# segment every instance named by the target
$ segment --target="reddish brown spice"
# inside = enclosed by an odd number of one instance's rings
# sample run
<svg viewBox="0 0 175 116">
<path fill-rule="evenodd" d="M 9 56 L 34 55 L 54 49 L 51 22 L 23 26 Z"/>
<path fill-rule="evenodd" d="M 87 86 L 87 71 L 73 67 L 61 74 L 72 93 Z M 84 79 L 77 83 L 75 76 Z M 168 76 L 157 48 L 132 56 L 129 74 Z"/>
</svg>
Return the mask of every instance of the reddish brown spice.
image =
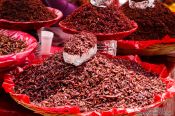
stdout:
<svg viewBox="0 0 175 116">
<path fill-rule="evenodd" d="M 138 9 L 133 9 L 129 7 L 129 3 L 128 2 L 121 7 L 126 16 L 133 20 L 138 24 L 138 28 L 136 32 L 125 38 L 127 40 L 147 40 L 158 39 L 162 39 L 165 35 L 169 35 L 171 36 L 175 35 L 175 15 L 167 8 L 161 3 L 157 1 L 156 0 L 155 6 L 154 8 Z"/>
<path fill-rule="evenodd" d="M 97 45 L 97 40 L 96 36 L 90 33 L 82 32 L 83 33 L 73 35 L 72 38 L 71 36 L 67 42 L 66 41 L 64 47 L 64 51 L 72 55 L 82 55 L 84 53 L 88 52 L 89 49 L 95 47 L 96 43 Z"/>
<path fill-rule="evenodd" d="M 154 94 L 160 94 L 165 91 L 165 84 L 158 77 L 158 75 L 150 72 L 148 72 L 139 65 L 137 63 L 127 60 L 120 59 L 120 58 L 112 60 L 103 55 L 99 54 L 99 53 L 95 56 L 89 61 L 78 67 L 65 63 L 62 57 L 61 52 L 47 59 L 43 64 L 30 66 L 25 71 L 20 74 L 17 74 L 14 79 L 15 84 L 15 88 L 16 93 L 28 95 L 33 103 L 40 106 L 52 107 L 68 105 L 74 106 L 75 104 L 81 108 L 81 112 L 96 110 L 100 111 L 103 110 L 108 110 L 114 107 L 128 107 L 133 108 L 149 105 L 154 102 Z"/>
<path fill-rule="evenodd" d="M 131 21 L 119 10 L 117 6 L 113 5 L 106 8 L 102 8 L 93 6 L 89 3 L 90 4 L 86 4 L 77 9 L 74 13 L 69 16 L 64 20 L 63 20 L 62 24 L 67 27 L 73 29 L 80 31 L 86 31 L 96 33 L 114 33 L 118 32 L 127 31 L 133 28 L 132 24 L 131 26 Z"/>
<path fill-rule="evenodd" d="M 47 9 L 48 8 L 43 5 L 45 4 L 42 4 L 41 0 L 0 0 L 0 19 L 4 19 L 12 21 L 19 21 L 23 22 L 32 21 L 46 21 L 51 19 L 56 18 L 56 15 L 52 12 Z"/>
<path fill-rule="evenodd" d="M 26 48 L 26 46 L 25 42 L 24 42 L 20 40 L 16 40 L 7 36 L 3 35 L 0 35 L 0 55 L 6 55 L 14 53 L 16 53 L 20 52 Z"/>
</svg>

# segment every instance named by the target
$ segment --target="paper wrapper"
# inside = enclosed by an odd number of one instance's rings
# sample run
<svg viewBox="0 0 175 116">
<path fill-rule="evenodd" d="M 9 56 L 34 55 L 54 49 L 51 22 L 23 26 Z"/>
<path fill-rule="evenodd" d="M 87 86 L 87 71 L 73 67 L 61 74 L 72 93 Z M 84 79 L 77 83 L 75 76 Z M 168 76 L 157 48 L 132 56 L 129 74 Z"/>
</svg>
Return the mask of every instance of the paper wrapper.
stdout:
<svg viewBox="0 0 175 116">
<path fill-rule="evenodd" d="M 21 30 L 31 30 L 35 29 L 36 30 L 42 27 L 46 27 L 50 26 L 54 24 L 63 16 L 62 12 L 56 9 L 48 7 L 49 10 L 54 12 L 57 16 L 56 18 L 51 20 L 45 21 L 41 21 L 25 22 L 19 22 L 11 21 L 3 19 L 0 19 L 0 27 L 6 29 Z"/>
<path fill-rule="evenodd" d="M 75 55 L 77 54 L 73 55 L 68 53 L 64 51 L 63 52 L 63 56 L 64 62 L 71 64 L 75 66 L 79 66 L 90 59 L 92 57 L 97 53 L 97 45 L 95 45 L 95 46 L 91 48 L 86 52 L 84 52 L 84 53 L 80 55 Z"/>
<path fill-rule="evenodd" d="M 175 51 L 175 38 L 173 38 L 167 35 L 168 36 L 166 36 L 160 40 L 154 40 L 140 41 L 124 40 L 119 40 L 118 43 L 118 52 L 121 54 L 135 54 L 147 56 L 160 55 L 167 55 L 173 51 Z"/>
<path fill-rule="evenodd" d="M 0 69 L 3 69 L 11 67 L 9 66 L 17 65 L 23 63 L 23 62 L 27 56 L 31 54 L 34 49 L 36 48 L 37 44 L 36 39 L 32 36 L 26 33 L 20 32 L 21 31 L 16 31 L 8 30 L 0 29 L 0 34 L 6 35 L 12 37 L 12 38 L 17 40 L 21 40 L 25 42 L 27 46 L 24 50 L 18 53 L 15 53 L 7 55 L 1 55 L 0 58 Z"/>
<path fill-rule="evenodd" d="M 132 116 L 138 114 L 138 115 L 143 112 L 152 109 L 157 108 L 164 103 L 166 99 L 173 97 L 173 96 L 175 93 L 175 82 L 171 79 L 168 76 L 168 72 L 165 66 L 163 65 L 156 65 L 143 62 L 137 57 L 139 56 L 121 56 L 123 57 L 117 56 L 118 57 L 109 55 L 106 54 L 108 57 L 113 59 L 116 58 L 121 57 L 119 58 L 128 59 L 136 62 L 139 64 L 144 68 L 149 71 L 154 72 L 160 74 L 160 77 L 162 80 L 167 85 L 166 92 L 161 95 L 155 95 L 155 102 L 152 104 L 148 106 L 140 108 L 130 109 L 124 109 L 112 108 L 111 110 L 102 112 L 97 112 L 95 111 L 82 113 L 80 112 L 80 108 L 77 106 L 63 106 L 52 108 L 44 107 L 40 107 L 35 105 L 30 102 L 30 97 L 26 95 L 22 94 L 16 94 L 14 90 L 14 85 L 15 87 L 14 81 L 13 83 L 14 76 L 9 74 L 5 75 L 3 85 L 3 87 L 7 93 L 9 93 L 14 100 L 18 103 L 31 110 L 32 110 L 37 113 L 45 115 L 61 115 L 59 114 L 65 115 L 70 114 L 68 115 L 73 115 L 92 116 L 106 116 L 123 115 L 127 115 Z M 42 60 L 37 60 L 33 62 L 33 64 L 37 64 L 42 62 Z M 18 68 L 19 74 L 22 70 L 23 72 L 23 68 Z"/>
</svg>

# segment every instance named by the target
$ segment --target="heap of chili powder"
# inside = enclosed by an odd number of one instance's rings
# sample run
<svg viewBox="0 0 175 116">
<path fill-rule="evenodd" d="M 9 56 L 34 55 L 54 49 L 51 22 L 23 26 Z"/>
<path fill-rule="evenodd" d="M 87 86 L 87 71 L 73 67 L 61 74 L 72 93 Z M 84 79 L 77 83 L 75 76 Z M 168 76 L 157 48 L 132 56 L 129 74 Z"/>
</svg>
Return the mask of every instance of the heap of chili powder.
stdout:
<svg viewBox="0 0 175 116">
<path fill-rule="evenodd" d="M 165 36 L 168 35 L 172 36 L 175 35 L 175 15 L 167 8 L 160 2 L 156 1 L 155 6 L 154 8 L 138 9 L 139 8 L 134 9 L 130 8 L 128 2 L 124 4 L 121 8 L 122 10 L 125 14 L 127 16 L 131 19 L 135 21 L 138 25 L 138 27 L 137 31 L 125 38 L 127 40 L 146 40 L 161 39 Z"/>
<path fill-rule="evenodd" d="M 12 21 L 19 21 L 23 22 L 34 21 L 45 21 L 50 20 L 56 18 L 56 14 L 48 10 L 48 8 L 40 1 L 42 0 L 0 0 L 0 19 L 4 19 Z"/>
<path fill-rule="evenodd" d="M 67 27 L 73 29 L 80 31 L 86 31 L 94 33 L 114 33 L 118 32 L 127 31 L 133 28 L 133 26 L 131 23 L 130 19 L 129 19 L 120 11 L 116 5 L 112 5 L 105 8 L 98 7 L 94 6 L 89 3 L 84 5 L 83 5 L 79 8 L 73 13 L 64 20 L 63 20 L 62 24 Z"/>
<path fill-rule="evenodd" d="M 24 42 L 20 40 L 16 40 L 10 37 L 4 35 L 0 35 L 0 55 L 6 55 L 14 53 L 16 53 L 20 52 L 26 48 L 26 46 L 25 42 Z"/>
<path fill-rule="evenodd" d="M 59 53 L 52 56 L 45 61 L 41 64 L 29 66 L 22 73 L 14 75 L 18 78 L 14 78 L 15 88 L 15 92 L 19 94 L 25 94 L 29 96 L 32 103 L 39 106 L 50 107 L 65 106 L 63 105 L 79 106 L 82 112 L 98 110 L 96 111 L 102 111 L 108 110 L 114 107 L 121 108 L 125 107 L 134 108 L 141 107 L 152 104 L 154 101 L 154 94 L 160 94 L 165 92 L 165 84 L 161 80 L 157 74 L 147 71 L 135 62 L 118 58 L 119 59 L 110 59 L 105 56 L 98 53 L 92 58 L 87 62 L 80 66 L 76 67 L 70 64 L 65 63 L 62 56 L 62 53 Z"/>
</svg>

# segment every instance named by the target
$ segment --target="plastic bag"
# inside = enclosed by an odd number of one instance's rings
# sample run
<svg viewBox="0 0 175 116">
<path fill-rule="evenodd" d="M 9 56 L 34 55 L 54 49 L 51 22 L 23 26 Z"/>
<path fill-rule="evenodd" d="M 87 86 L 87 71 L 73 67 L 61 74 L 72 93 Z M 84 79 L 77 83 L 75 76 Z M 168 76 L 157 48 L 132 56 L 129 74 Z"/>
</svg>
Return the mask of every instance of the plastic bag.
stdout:
<svg viewBox="0 0 175 116">
<path fill-rule="evenodd" d="M 37 44 L 37 43 L 36 39 L 32 36 L 28 34 L 23 32 L 17 31 L 8 30 L 0 29 L 0 34 L 1 34 L 12 37 L 12 38 L 17 40 L 21 40 L 25 42 L 27 46 L 24 50 L 24 51 L 17 53 L 15 53 L 7 55 L 1 55 L 0 58 L 0 69 L 10 68 L 8 67 L 16 65 L 23 63 L 23 62 L 27 56 L 31 54 L 34 49 L 36 48 Z"/>
</svg>

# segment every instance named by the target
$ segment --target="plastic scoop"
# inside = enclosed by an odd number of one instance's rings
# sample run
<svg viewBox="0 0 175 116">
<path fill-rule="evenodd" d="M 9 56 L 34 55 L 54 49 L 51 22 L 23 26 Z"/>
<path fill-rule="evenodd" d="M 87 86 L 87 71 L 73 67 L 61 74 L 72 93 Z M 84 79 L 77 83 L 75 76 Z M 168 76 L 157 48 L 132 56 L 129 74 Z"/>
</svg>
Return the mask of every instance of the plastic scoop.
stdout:
<svg viewBox="0 0 175 116">
<path fill-rule="evenodd" d="M 51 47 L 53 38 L 54 37 L 54 33 L 53 33 L 49 31 L 42 31 L 41 34 L 41 55 L 46 55 L 50 54 Z"/>
</svg>

